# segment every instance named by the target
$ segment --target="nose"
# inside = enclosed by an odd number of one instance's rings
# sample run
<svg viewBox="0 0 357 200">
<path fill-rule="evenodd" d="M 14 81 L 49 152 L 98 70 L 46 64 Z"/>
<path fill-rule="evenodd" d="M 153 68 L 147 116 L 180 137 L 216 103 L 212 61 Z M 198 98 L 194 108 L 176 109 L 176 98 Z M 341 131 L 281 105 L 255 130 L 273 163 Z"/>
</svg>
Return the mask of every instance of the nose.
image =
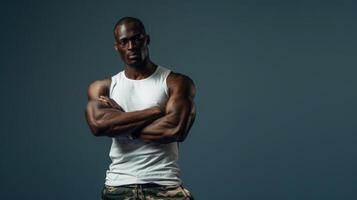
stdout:
<svg viewBox="0 0 357 200">
<path fill-rule="evenodd" d="M 128 50 L 134 49 L 136 46 L 134 41 L 130 40 L 128 42 Z"/>
</svg>

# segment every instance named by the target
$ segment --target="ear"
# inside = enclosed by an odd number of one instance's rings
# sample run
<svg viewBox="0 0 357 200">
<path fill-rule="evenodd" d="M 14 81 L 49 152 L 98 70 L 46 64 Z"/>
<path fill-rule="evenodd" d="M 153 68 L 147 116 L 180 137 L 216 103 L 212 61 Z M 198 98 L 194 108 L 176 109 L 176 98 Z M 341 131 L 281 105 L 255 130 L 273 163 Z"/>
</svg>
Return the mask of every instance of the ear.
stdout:
<svg viewBox="0 0 357 200">
<path fill-rule="evenodd" d="M 118 44 L 116 41 L 114 44 L 114 48 L 117 52 L 118 50 L 118 46 L 117 48 Z"/>
<path fill-rule="evenodd" d="M 147 41 L 146 40 L 148 46 L 150 43 L 150 35 L 145 36 L 148 38 L 146 39 Z"/>
</svg>

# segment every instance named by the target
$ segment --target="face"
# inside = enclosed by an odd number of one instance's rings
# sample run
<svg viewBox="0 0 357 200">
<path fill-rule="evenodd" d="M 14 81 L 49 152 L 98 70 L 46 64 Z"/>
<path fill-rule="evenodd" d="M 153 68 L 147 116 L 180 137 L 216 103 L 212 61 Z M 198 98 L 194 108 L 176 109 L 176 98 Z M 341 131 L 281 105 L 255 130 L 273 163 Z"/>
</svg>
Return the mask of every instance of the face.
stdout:
<svg viewBox="0 0 357 200">
<path fill-rule="evenodd" d="M 116 30 L 116 38 L 115 49 L 119 52 L 124 63 L 129 66 L 136 67 L 141 66 L 148 58 L 148 52 L 149 36 L 145 34 L 139 25 L 135 22 L 126 22 L 119 26 Z"/>
</svg>

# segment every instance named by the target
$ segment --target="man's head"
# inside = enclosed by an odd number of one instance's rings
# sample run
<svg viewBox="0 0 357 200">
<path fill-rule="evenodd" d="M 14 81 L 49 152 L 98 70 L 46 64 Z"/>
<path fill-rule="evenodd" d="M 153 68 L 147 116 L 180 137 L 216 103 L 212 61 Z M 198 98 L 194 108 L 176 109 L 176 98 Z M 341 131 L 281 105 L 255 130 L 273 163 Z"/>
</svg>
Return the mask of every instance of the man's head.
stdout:
<svg viewBox="0 0 357 200">
<path fill-rule="evenodd" d="M 150 42 L 150 37 L 146 33 L 145 28 L 143 24 L 139 19 L 131 17 L 124 17 L 119 20 L 114 26 L 115 48 L 120 54 L 123 61 L 126 65 L 133 67 L 138 67 L 145 63 L 149 58 L 148 45 Z"/>
</svg>

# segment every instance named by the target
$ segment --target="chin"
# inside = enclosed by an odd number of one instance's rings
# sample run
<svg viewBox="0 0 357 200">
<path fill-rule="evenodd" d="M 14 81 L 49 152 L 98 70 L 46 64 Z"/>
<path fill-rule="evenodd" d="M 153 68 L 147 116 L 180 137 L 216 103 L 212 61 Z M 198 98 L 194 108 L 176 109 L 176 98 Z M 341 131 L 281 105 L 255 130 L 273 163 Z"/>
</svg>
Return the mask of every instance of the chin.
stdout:
<svg viewBox="0 0 357 200">
<path fill-rule="evenodd" d="M 142 61 L 138 61 L 136 62 L 128 62 L 127 65 L 133 67 L 138 68 L 142 66 L 143 66 L 143 62 Z"/>
</svg>

